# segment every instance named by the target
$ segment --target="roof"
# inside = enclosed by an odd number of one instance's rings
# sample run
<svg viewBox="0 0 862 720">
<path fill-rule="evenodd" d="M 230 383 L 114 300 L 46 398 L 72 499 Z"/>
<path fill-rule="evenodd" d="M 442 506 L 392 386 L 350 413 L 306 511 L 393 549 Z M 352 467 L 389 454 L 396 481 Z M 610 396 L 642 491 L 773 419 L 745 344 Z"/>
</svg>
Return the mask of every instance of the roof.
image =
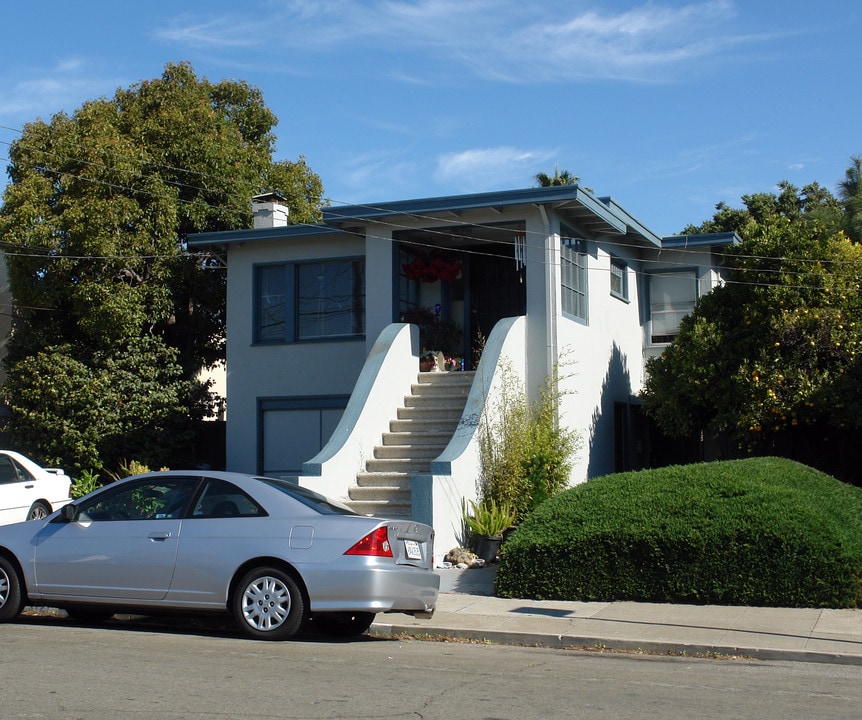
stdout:
<svg viewBox="0 0 862 720">
<path fill-rule="evenodd" d="M 315 224 L 301 224 L 272 228 L 248 229 L 191 234 L 188 239 L 189 247 L 200 247 L 279 238 L 300 237 L 327 234 L 340 231 L 345 226 L 403 217 L 410 217 L 433 220 L 433 216 L 459 214 L 472 210 L 493 209 L 502 212 L 503 209 L 526 205 L 553 206 L 582 227 L 596 235 L 618 235 L 636 234 L 655 247 L 661 247 L 661 239 L 637 221 L 610 198 L 598 198 L 589 191 L 574 184 L 567 185 L 481 193 L 323 208 L 323 221 Z"/>
</svg>

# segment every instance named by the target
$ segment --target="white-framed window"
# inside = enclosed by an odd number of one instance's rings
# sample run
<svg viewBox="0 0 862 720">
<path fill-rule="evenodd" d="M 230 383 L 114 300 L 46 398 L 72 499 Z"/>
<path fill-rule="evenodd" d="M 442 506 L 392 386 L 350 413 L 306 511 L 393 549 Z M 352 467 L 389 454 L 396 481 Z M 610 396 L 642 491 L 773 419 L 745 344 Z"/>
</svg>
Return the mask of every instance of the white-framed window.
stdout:
<svg viewBox="0 0 862 720">
<path fill-rule="evenodd" d="M 571 230 L 563 226 L 561 230 L 561 293 L 562 311 L 564 315 L 586 322 L 588 318 L 587 285 L 587 260 L 586 241 L 573 237 Z"/>
<path fill-rule="evenodd" d="M 662 344 L 671 342 L 678 333 L 681 320 L 693 310 L 698 296 L 697 273 L 693 268 L 689 270 L 671 270 L 651 273 L 649 279 L 651 334 L 651 344 Z"/>
<path fill-rule="evenodd" d="M 624 261 L 612 257 L 610 268 L 610 289 L 611 295 L 625 301 L 629 301 L 628 274 L 628 267 Z"/>
</svg>

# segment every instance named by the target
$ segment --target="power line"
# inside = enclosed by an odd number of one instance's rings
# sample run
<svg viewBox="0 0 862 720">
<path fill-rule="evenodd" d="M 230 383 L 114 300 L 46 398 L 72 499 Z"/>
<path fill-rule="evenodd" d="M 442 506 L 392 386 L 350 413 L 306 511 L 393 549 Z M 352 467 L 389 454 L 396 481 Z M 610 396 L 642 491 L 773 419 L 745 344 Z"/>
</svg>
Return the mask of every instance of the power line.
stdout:
<svg viewBox="0 0 862 720">
<path fill-rule="evenodd" d="M 163 195 L 150 191 L 86 177 L 68 171 L 41 165 L 32 165 L 37 171 L 71 177 L 82 181 L 105 186 L 132 195 L 146 195 L 213 209 L 219 209 L 210 203 L 194 200 L 186 200 L 173 195 Z M 736 255 L 731 257 L 769 261 L 823 264 L 844 264 L 855 266 L 860 264 L 852 261 L 825 260 L 748 255 Z M 407 213 L 410 218 L 433 221 L 439 225 L 451 225 L 453 229 L 462 227 L 483 229 L 493 226 L 487 223 L 467 222 L 414 213 Z M 395 232 L 403 231 L 420 230 L 426 234 L 450 238 L 452 233 L 434 228 L 417 228 L 413 226 L 377 219 L 375 223 L 393 228 Z M 146 259 L 173 258 L 178 256 L 172 255 L 150 255 L 76 256 L 62 255 L 66 259 Z M 642 246 L 632 243 L 623 242 L 604 237 L 601 242 L 612 247 L 635 249 L 639 251 L 643 250 Z M 640 257 L 637 261 L 642 264 L 653 264 L 664 267 L 685 266 L 687 262 L 669 263 L 665 260 Z M 65 156 L 41 150 L 36 150 L 45 154 L 110 170 L 110 166 L 83 160 L 72 156 Z M 530 246 L 539 249 L 544 249 L 545 234 L 528 231 L 524 228 L 514 228 L 510 231 L 515 235 L 526 236 L 531 234 L 541 238 L 541 245 L 537 244 Z M 391 240 L 391 238 L 333 227 L 333 232 L 354 235 L 369 239 Z M 804 270 L 795 271 L 785 268 L 775 270 L 764 268 L 751 270 L 764 273 L 774 272 L 779 275 L 794 275 L 803 276 L 807 274 Z M 440 249 L 436 244 L 402 238 L 398 240 L 403 244 L 429 249 Z M 154 166 L 206 177 L 216 177 L 200 172 L 157 163 L 149 163 Z M 678 254 L 702 254 L 699 250 L 684 248 L 671 248 L 665 250 Z M 141 173 L 132 173 L 144 180 L 154 180 L 164 183 L 164 179 L 157 175 L 149 175 Z M 202 192 L 210 192 L 212 188 L 176 183 L 175 185 Z M 488 239 L 476 238 L 477 242 L 509 246 L 508 242 Z M 23 253 L 6 252 L 10 256 L 51 258 L 51 256 L 31 255 Z M 495 254 L 460 248 L 463 253 L 489 256 Z M 358 204 L 357 207 L 374 210 L 379 208 L 375 206 Z M 116 153 L 119 157 L 138 161 L 140 159 Z M 228 192 L 228 196 L 246 200 L 244 195 L 232 195 Z M 0 127 L 17 132 L 22 131 L 0 125 Z M 317 227 L 307 223 L 299 223 L 300 226 Z M 856 279 L 856 275 L 836 277 L 847 277 Z M 736 284 L 746 284 L 735 280 Z M 88 146 L 74 145 L 83 148 Z M 538 262 L 532 258 L 530 262 Z"/>
</svg>

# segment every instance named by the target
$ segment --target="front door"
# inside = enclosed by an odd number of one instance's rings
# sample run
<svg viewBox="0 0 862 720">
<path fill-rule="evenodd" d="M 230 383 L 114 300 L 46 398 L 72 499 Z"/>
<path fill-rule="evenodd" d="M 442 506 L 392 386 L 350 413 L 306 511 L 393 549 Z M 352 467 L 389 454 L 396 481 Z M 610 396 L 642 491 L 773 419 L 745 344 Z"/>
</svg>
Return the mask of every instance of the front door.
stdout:
<svg viewBox="0 0 862 720">
<path fill-rule="evenodd" d="M 477 337 L 487 338 L 496 323 L 503 318 L 526 315 L 526 285 L 524 269 L 516 266 L 514 258 L 495 255 L 477 254 L 470 257 L 469 266 L 469 286 L 470 342 L 474 343 Z"/>
</svg>

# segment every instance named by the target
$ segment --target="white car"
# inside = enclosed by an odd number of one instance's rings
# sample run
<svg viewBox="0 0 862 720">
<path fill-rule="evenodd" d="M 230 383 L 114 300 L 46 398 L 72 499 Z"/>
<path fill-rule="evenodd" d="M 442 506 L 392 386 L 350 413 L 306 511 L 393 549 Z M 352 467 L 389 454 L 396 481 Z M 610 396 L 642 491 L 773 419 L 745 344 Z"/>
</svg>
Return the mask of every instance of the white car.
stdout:
<svg viewBox="0 0 862 720">
<path fill-rule="evenodd" d="M 0 450 L 0 525 L 43 518 L 70 502 L 71 479 L 62 469 L 43 468 L 28 458 L 14 451 Z"/>
</svg>

